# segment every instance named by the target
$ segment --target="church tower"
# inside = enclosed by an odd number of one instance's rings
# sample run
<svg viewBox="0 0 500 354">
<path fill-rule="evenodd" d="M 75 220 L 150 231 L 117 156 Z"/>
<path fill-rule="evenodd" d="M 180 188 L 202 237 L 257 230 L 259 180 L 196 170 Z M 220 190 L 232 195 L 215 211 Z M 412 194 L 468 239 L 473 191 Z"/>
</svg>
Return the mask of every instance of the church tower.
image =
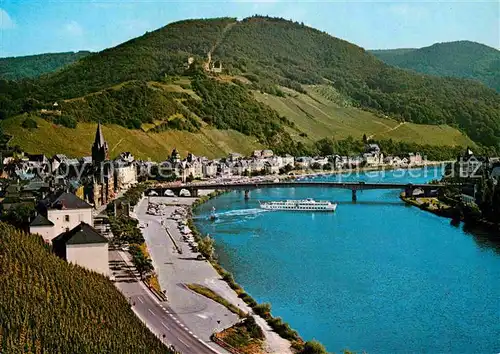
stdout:
<svg viewBox="0 0 500 354">
<path fill-rule="evenodd" d="M 96 132 L 95 137 L 94 143 L 92 147 L 92 162 L 96 165 L 100 164 L 108 159 L 108 145 L 104 139 L 101 124 L 99 120 Z"/>
</svg>

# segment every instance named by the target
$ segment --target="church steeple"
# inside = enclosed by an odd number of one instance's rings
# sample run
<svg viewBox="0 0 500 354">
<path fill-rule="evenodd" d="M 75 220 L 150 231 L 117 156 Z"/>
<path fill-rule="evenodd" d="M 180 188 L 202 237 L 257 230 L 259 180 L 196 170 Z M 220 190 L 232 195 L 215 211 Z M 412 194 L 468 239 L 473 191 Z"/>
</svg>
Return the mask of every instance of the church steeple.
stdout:
<svg viewBox="0 0 500 354">
<path fill-rule="evenodd" d="M 96 131 L 94 143 L 92 147 L 92 160 L 94 164 L 103 162 L 104 161 L 108 159 L 108 146 L 103 136 L 102 129 L 100 121 L 99 120 L 98 125 Z"/>
</svg>

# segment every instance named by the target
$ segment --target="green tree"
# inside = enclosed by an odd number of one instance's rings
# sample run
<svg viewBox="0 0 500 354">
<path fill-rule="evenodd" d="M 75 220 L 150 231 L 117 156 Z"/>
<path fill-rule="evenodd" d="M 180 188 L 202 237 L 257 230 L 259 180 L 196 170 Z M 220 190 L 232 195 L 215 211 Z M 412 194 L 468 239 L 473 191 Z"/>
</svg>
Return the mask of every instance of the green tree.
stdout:
<svg viewBox="0 0 500 354">
<path fill-rule="evenodd" d="M 326 348 L 319 342 L 315 340 L 311 340 L 313 341 L 308 341 L 304 344 L 304 348 L 298 353 L 300 354 L 327 354 Z"/>
<path fill-rule="evenodd" d="M 29 226 L 30 218 L 34 215 L 35 211 L 34 205 L 31 202 L 26 204 L 19 204 L 12 207 L 3 213 L 2 220 L 11 224 L 23 230 L 28 230 Z"/>
<path fill-rule="evenodd" d="M 143 279 L 150 273 L 154 270 L 151 259 L 147 258 L 144 254 L 140 253 L 141 254 L 135 254 L 133 257 L 133 262 L 141 278 L 142 279 Z"/>
</svg>

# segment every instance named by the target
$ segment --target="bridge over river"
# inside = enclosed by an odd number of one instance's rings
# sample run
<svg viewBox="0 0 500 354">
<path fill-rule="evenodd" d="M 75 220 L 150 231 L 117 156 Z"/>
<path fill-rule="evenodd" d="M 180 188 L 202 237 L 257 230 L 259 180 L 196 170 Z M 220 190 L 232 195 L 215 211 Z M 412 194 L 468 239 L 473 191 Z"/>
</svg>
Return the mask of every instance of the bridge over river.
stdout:
<svg viewBox="0 0 500 354">
<path fill-rule="evenodd" d="M 192 197 L 197 197 L 199 190 L 245 190 L 245 199 L 249 198 L 251 190 L 266 188 L 294 188 L 307 187 L 328 188 L 347 189 L 352 191 L 352 200 L 357 201 L 357 190 L 364 190 L 385 189 L 400 190 L 404 190 L 407 196 L 412 196 L 415 190 L 419 189 L 423 191 L 425 196 L 430 196 L 432 192 L 444 187 L 444 184 L 431 184 L 377 183 L 355 182 L 338 182 L 316 181 L 298 181 L 267 181 L 239 182 L 217 183 L 192 183 L 180 185 L 157 186 L 149 188 L 146 192 L 146 195 L 157 195 L 161 196 L 168 195 L 180 195 L 182 190 L 188 191 Z"/>
</svg>

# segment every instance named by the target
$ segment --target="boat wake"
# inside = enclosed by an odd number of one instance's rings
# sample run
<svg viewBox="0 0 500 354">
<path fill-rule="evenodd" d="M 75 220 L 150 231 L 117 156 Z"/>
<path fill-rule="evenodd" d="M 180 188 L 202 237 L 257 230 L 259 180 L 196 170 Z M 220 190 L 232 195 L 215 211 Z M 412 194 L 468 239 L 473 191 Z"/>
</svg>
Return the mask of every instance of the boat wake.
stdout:
<svg viewBox="0 0 500 354">
<path fill-rule="evenodd" d="M 219 224 L 232 223 L 230 224 L 238 223 L 257 218 L 261 214 L 268 212 L 269 211 L 258 208 L 254 208 L 250 209 L 246 209 L 225 211 L 217 212 L 210 215 L 199 215 L 193 218 L 196 220 L 206 220 L 210 219 L 210 216 L 213 215 L 215 218 L 210 221 L 215 224 Z"/>
<path fill-rule="evenodd" d="M 215 214 L 219 217 L 228 217 L 247 216 L 251 216 L 261 214 L 269 211 L 263 209 L 257 208 L 253 208 L 251 209 L 246 209 L 234 210 L 223 212 L 217 213 Z"/>
</svg>

